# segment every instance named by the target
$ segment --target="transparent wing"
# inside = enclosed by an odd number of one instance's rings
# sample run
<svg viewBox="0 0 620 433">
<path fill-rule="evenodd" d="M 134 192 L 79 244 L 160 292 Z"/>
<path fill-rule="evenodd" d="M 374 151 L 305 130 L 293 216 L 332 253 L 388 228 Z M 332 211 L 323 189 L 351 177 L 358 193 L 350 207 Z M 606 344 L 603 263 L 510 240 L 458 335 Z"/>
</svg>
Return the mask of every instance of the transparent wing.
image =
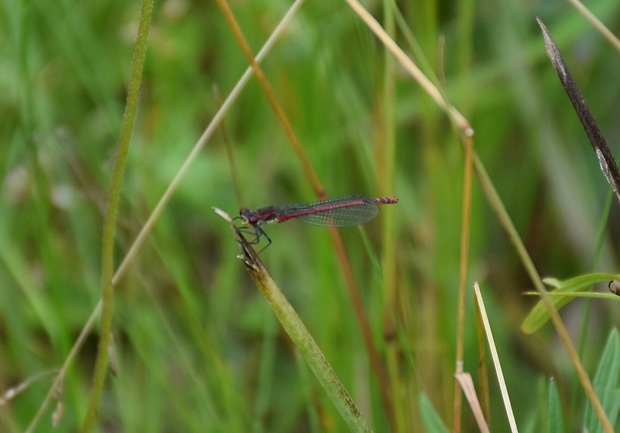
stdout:
<svg viewBox="0 0 620 433">
<path fill-rule="evenodd" d="M 378 213 L 378 208 L 374 201 L 360 195 L 341 197 L 309 204 L 296 204 L 280 206 L 276 211 L 280 223 L 292 218 L 296 218 L 308 223 L 321 226 L 327 226 L 338 227 L 359 225 L 375 218 Z"/>
</svg>

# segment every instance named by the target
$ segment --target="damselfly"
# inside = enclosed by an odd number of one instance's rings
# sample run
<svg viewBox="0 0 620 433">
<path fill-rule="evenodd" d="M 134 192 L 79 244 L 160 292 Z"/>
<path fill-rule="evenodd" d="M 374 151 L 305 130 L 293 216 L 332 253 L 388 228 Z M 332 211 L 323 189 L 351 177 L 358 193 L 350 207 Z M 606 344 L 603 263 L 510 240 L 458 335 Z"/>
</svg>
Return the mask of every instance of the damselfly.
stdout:
<svg viewBox="0 0 620 433">
<path fill-rule="evenodd" d="M 360 195 L 350 195 L 350 196 L 335 198 L 308 204 L 289 204 L 277 206 L 268 206 L 252 211 L 246 208 L 241 208 L 239 218 L 243 226 L 252 227 L 255 237 L 250 243 L 257 244 L 263 235 L 269 242 L 263 249 L 271 244 L 271 239 L 260 226 L 264 224 L 281 223 L 296 218 L 311 224 L 322 226 L 337 227 L 360 225 L 376 217 L 378 210 L 377 204 L 395 204 L 399 200 L 394 197 L 385 197 L 370 199 Z"/>
</svg>

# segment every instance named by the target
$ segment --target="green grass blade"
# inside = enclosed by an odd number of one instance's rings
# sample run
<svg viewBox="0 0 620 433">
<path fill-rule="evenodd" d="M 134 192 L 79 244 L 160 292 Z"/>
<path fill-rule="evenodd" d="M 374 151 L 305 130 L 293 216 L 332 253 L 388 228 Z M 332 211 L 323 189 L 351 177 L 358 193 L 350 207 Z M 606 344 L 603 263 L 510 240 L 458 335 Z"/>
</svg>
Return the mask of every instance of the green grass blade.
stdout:
<svg viewBox="0 0 620 433">
<path fill-rule="evenodd" d="M 594 388 L 608 417 L 611 424 L 615 424 L 620 406 L 618 381 L 620 373 L 620 338 L 616 329 L 613 329 L 609 336 L 599 363 L 593 382 Z M 584 418 L 584 425 L 587 431 L 593 433 L 604 432 L 603 428 L 590 403 L 587 402 Z"/>
<path fill-rule="evenodd" d="M 428 398 L 425 394 L 421 394 L 419 402 L 419 408 L 423 423 L 427 433 L 449 433 L 449 430 L 445 427 L 436 411 Z"/>
<path fill-rule="evenodd" d="M 548 390 L 548 403 L 547 432 L 552 433 L 564 433 L 564 429 L 562 409 L 560 398 L 557 387 L 554 380 L 550 380 Z"/>
<path fill-rule="evenodd" d="M 114 292 L 112 283 L 114 271 L 114 242 L 122 182 L 128 155 L 130 138 L 132 134 L 138 104 L 140 85 L 142 81 L 142 73 L 144 65 L 153 4 L 152 0 L 143 0 L 128 90 L 127 102 L 119 139 L 118 146 L 109 188 L 103 227 L 102 246 L 101 282 L 102 286 L 102 310 L 100 335 L 98 351 L 93 374 L 93 381 L 86 415 L 81 431 L 87 433 L 91 431 L 97 417 L 99 403 L 103 393 L 104 383 L 108 368 L 108 352 L 111 339 L 112 329 Z"/>
<path fill-rule="evenodd" d="M 561 281 L 554 278 L 545 278 L 542 282 L 556 289 L 552 293 L 573 292 L 583 291 L 595 284 L 609 281 L 620 278 L 618 274 L 598 273 L 591 273 L 578 276 L 567 280 Z M 546 323 L 549 319 L 548 311 L 543 302 L 539 301 L 526 318 L 521 327 L 523 333 L 530 334 L 536 331 Z M 567 295 L 566 297 L 560 296 L 552 296 L 552 301 L 558 310 L 572 300 L 574 296 Z"/>
<path fill-rule="evenodd" d="M 224 218 L 230 225 L 243 252 L 237 257 L 242 259 L 251 278 L 268 302 L 274 314 L 293 342 L 340 414 L 349 427 L 354 432 L 372 432 L 350 395 L 341 382 L 310 333 L 300 318 L 269 273 L 259 256 L 249 245 L 228 215 L 218 209 L 214 208 L 217 214 Z"/>
</svg>

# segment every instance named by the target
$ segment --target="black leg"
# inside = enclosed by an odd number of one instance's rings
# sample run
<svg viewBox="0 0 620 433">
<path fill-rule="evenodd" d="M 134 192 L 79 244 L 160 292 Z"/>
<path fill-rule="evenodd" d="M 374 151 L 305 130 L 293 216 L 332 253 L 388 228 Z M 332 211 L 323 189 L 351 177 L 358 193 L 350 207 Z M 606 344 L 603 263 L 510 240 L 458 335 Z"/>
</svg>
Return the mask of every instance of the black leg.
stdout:
<svg viewBox="0 0 620 433">
<path fill-rule="evenodd" d="M 263 247 L 258 253 L 259 254 L 264 251 L 267 247 L 271 245 L 272 242 L 270 238 L 267 234 L 261 227 L 257 226 L 255 226 L 255 231 L 259 231 L 261 232 L 257 235 L 256 240 L 258 240 L 261 235 L 264 235 L 268 242 L 268 244 Z"/>
<path fill-rule="evenodd" d="M 268 241 L 267 245 L 262 248 L 258 253 L 259 254 L 267 248 L 272 242 L 270 238 L 264 230 L 258 225 L 254 225 L 251 230 L 248 226 L 243 226 L 238 229 L 243 234 L 250 235 L 254 236 L 252 240 L 247 240 L 248 244 L 255 245 L 259 244 L 261 236 L 264 236 Z"/>
</svg>

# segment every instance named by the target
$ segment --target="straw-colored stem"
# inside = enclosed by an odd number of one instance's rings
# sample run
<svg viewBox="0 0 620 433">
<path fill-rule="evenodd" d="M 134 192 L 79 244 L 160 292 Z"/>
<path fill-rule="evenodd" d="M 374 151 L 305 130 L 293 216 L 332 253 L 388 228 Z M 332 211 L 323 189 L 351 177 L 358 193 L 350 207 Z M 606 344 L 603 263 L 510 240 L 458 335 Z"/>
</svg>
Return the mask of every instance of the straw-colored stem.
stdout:
<svg viewBox="0 0 620 433">
<path fill-rule="evenodd" d="M 469 258 L 470 227 L 471 221 L 471 191 L 472 169 L 473 137 L 466 137 L 464 146 L 465 154 L 464 163 L 462 217 L 460 252 L 459 277 L 457 317 L 457 331 L 456 335 L 457 343 L 456 349 L 455 372 L 456 376 L 462 372 L 464 353 L 464 346 L 466 295 L 467 273 Z M 461 395 L 459 388 L 459 384 L 455 381 L 455 389 L 453 415 L 453 432 L 457 433 L 460 431 Z"/>
<path fill-rule="evenodd" d="M 547 291 L 508 214 L 483 165 L 478 156 L 474 154 L 474 168 L 488 203 L 490 204 L 516 250 L 518 255 L 547 309 L 551 320 L 575 369 L 582 385 L 596 412 L 606 432 L 613 433 L 613 429 L 594 390 L 591 382 L 580 360 L 576 350 L 552 300 Z"/>
<path fill-rule="evenodd" d="M 274 110 L 303 166 L 304 172 L 307 176 L 317 195 L 321 199 L 325 198 L 324 190 L 291 124 L 276 97 L 262 70 L 258 64 L 236 20 L 228 3 L 224 0 L 217 0 L 218 5 L 230 27 L 248 62 L 252 68 L 261 87 L 268 101 Z"/>
<path fill-rule="evenodd" d="M 474 291 L 476 303 L 485 332 L 486 338 L 489 345 L 494 367 L 496 371 L 496 376 L 498 380 L 503 401 L 511 430 L 512 433 L 517 433 L 518 431 L 507 388 L 498 353 L 494 340 L 483 298 L 482 297 L 477 281 L 474 285 Z"/>
<path fill-rule="evenodd" d="M 578 11 L 600 32 L 612 45 L 616 50 L 620 52 L 620 41 L 599 19 L 582 3 L 578 0 L 566 0 Z"/>
<path fill-rule="evenodd" d="M 466 136 L 474 135 L 468 120 L 453 106 L 447 103 L 439 90 L 422 72 L 389 35 L 371 14 L 356 0 L 346 0 L 351 7 L 396 58 L 400 64 L 421 86 L 440 108 L 444 110 L 451 120 L 461 131 Z"/>
<path fill-rule="evenodd" d="M 292 126 L 274 93 L 262 70 L 254 58 L 248 43 L 232 12 L 226 0 L 218 0 L 218 4 L 246 58 L 253 70 L 270 104 L 274 110 L 286 133 L 292 146 L 301 162 L 305 173 L 319 199 L 325 199 L 325 191 Z M 350 299 L 361 327 L 365 345 L 367 349 L 371 367 L 378 381 L 382 398 L 382 402 L 388 418 L 393 426 L 393 404 L 379 355 L 373 340 L 370 326 L 363 307 L 357 286 L 338 231 L 334 228 L 330 228 L 330 233 L 346 282 Z"/>
</svg>

